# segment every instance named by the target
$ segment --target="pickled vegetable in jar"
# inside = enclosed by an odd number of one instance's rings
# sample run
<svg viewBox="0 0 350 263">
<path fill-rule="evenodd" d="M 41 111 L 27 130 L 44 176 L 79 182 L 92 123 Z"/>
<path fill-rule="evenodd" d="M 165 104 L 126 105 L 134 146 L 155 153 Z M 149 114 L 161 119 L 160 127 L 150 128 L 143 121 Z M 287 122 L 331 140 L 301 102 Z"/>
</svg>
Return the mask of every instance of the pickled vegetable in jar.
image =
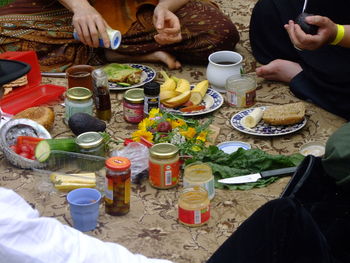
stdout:
<svg viewBox="0 0 350 263">
<path fill-rule="evenodd" d="M 152 186 L 159 189 L 168 189 L 174 187 L 178 184 L 180 171 L 179 152 L 178 147 L 172 144 L 168 143 L 158 143 L 151 147 L 149 151 L 150 152 L 149 163 L 149 181 Z"/>
<path fill-rule="evenodd" d="M 131 163 L 128 158 L 117 156 L 119 157 L 112 157 L 106 160 L 105 164 L 106 166 L 106 173 L 105 196 L 105 212 L 110 215 L 117 216 L 124 215 L 128 213 L 130 209 L 130 198 L 131 192 L 130 177 L 131 173 L 130 169 Z"/>
<path fill-rule="evenodd" d="M 179 222 L 185 225 L 192 227 L 200 226 L 208 222 L 210 218 L 210 201 L 208 197 L 208 192 L 203 188 L 199 186 L 194 186 L 192 187 L 184 188 L 184 189 L 180 196 L 178 203 L 178 216 Z"/>
</svg>

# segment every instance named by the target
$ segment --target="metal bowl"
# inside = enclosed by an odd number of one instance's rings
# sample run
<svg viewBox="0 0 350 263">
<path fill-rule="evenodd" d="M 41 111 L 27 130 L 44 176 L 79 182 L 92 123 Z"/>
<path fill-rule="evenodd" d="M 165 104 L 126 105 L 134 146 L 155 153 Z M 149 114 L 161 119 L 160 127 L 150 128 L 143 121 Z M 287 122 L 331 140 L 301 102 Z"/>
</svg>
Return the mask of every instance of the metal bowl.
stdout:
<svg viewBox="0 0 350 263">
<path fill-rule="evenodd" d="M 31 160 L 23 157 L 15 153 L 9 146 L 16 144 L 17 136 L 27 136 L 38 137 L 46 139 L 50 139 L 51 137 L 50 133 L 41 125 L 36 122 L 29 119 L 12 119 L 3 125 L 0 131 L 0 147 L 3 152 L 6 159 L 12 164 L 17 167 L 25 169 L 38 168 L 42 168 L 46 165 L 35 160 Z"/>
</svg>

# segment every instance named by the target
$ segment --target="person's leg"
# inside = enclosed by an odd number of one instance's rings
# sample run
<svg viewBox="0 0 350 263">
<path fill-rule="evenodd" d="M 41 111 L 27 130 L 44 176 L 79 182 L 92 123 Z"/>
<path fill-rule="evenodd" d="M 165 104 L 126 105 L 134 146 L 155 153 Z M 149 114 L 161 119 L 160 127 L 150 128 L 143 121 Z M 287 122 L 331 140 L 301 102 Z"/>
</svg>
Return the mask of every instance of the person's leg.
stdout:
<svg viewBox="0 0 350 263">
<path fill-rule="evenodd" d="M 170 68 L 177 68 L 181 66 L 180 62 L 194 64 L 206 64 L 209 55 L 218 50 L 233 50 L 239 39 L 239 36 L 236 28 L 229 17 L 225 16 L 216 6 L 208 2 L 202 1 L 191 1 L 176 12 L 180 20 L 182 28 L 182 36 L 183 40 L 179 43 L 162 46 L 155 42 L 153 37 L 156 33 L 152 21 L 153 9 L 145 8 L 138 15 L 139 21 L 133 24 L 129 31 L 123 37 L 122 45 L 115 51 L 106 51 L 106 56 L 109 61 L 147 62 L 161 62 L 166 64 Z"/>
<path fill-rule="evenodd" d="M 254 262 L 265 263 L 281 262 L 286 263 L 291 263 L 316 262 L 321 263 L 332 262 L 332 260 L 326 240 L 309 214 L 304 208 L 287 198 L 272 200 L 260 208 L 241 225 L 222 245 L 211 257 L 207 262 L 210 263 L 227 263 L 231 262 L 240 263 L 250 263 Z"/>
</svg>

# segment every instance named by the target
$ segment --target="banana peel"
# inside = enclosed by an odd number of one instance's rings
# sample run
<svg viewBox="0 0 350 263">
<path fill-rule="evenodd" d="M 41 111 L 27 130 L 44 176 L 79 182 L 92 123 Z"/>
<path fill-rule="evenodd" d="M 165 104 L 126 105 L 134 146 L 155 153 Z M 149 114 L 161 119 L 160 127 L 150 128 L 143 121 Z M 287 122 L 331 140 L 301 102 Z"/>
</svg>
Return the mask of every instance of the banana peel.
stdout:
<svg viewBox="0 0 350 263">
<path fill-rule="evenodd" d="M 170 78 L 168 78 L 164 83 L 160 85 L 160 90 L 163 91 L 168 90 L 175 91 L 175 90 L 177 86 L 177 85 L 174 79 Z"/>
<path fill-rule="evenodd" d="M 177 85 L 175 91 L 182 93 L 186 92 L 191 90 L 189 81 L 185 79 L 180 79 L 177 81 Z"/>
<path fill-rule="evenodd" d="M 161 103 L 167 107 L 174 108 L 182 105 L 188 101 L 191 95 L 191 94 L 190 90 L 188 90 L 175 97 L 168 99 Z"/>
</svg>

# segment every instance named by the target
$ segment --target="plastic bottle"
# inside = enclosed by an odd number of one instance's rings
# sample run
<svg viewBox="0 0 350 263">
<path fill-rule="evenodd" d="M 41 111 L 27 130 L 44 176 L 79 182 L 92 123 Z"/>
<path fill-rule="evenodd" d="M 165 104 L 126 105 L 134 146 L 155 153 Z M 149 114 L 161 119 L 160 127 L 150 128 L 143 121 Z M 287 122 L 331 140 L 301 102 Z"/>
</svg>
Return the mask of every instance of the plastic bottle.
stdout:
<svg viewBox="0 0 350 263">
<path fill-rule="evenodd" d="M 112 115 L 110 95 L 108 83 L 108 78 L 105 72 L 101 69 L 97 69 L 92 72 L 93 82 L 93 87 L 94 99 L 96 110 L 96 115 L 99 119 L 103 120 L 108 121 L 110 120 Z"/>
<path fill-rule="evenodd" d="M 160 104 L 159 94 L 160 92 L 160 84 L 156 82 L 149 82 L 144 85 L 144 113 L 147 117 L 152 108 L 159 108 Z"/>
</svg>

